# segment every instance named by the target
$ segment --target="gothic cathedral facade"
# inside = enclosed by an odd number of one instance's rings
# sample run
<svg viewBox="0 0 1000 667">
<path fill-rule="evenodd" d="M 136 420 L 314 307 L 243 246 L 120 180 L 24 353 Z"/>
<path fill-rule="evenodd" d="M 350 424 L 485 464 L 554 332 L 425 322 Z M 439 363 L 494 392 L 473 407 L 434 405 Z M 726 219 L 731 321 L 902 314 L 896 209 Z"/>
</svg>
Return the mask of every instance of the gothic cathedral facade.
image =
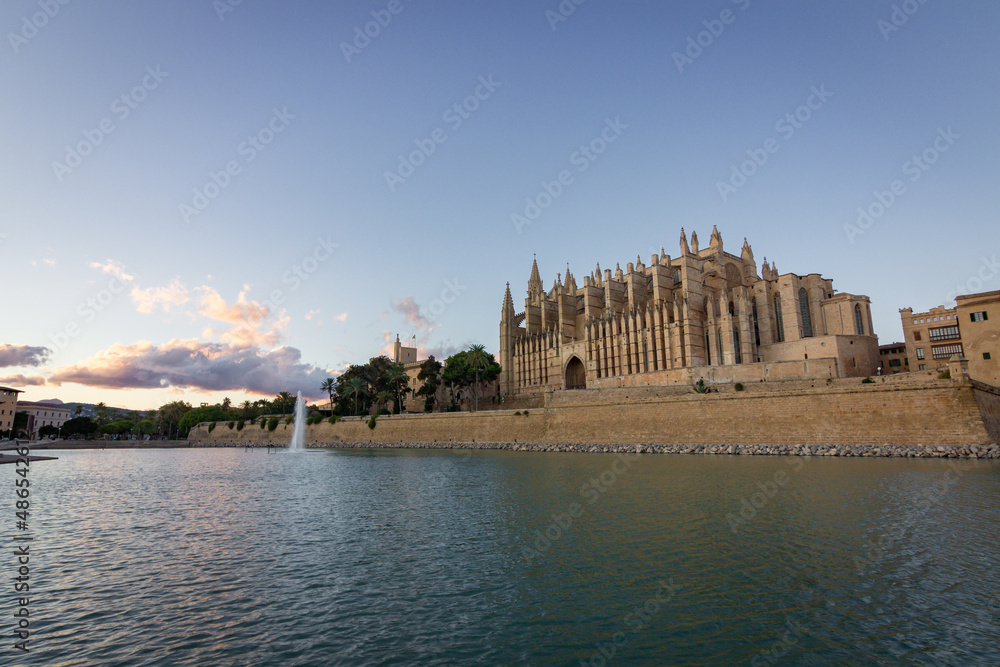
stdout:
<svg viewBox="0 0 1000 667">
<path fill-rule="evenodd" d="M 516 312 L 508 282 L 500 323 L 501 394 L 520 395 L 556 390 L 690 384 L 702 379 L 709 383 L 784 380 L 813 380 L 874 375 L 878 365 L 878 340 L 872 329 L 869 297 L 835 292 L 831 280 L 815 275 L 780 274 L 765 259 L 760 273 L 746 239 L 738 256 L 724 251 L 721 234 L 714 228 L 708 248 L 700 249 L 696 233 L 692 233 L 690 246 L 682 228 L 679 257 L 653 254 L 649 265 L 628 263 L 625 271 L 596 268 L 579 286 L 569 269 L 545 292 L 536 262 L 532 266 L 523 312 Z"/>
</svg>

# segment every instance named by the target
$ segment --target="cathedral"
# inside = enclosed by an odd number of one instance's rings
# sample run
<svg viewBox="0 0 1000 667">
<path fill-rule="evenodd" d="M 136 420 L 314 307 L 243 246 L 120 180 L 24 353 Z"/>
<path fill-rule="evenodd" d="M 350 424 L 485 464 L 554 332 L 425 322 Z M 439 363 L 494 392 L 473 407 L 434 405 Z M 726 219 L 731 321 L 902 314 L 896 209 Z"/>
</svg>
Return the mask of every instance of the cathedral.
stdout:
<svg viewBox="0 0 1000 667">
<path fill-rule="evenodd" d="M 532 266 L 523 312 L 516 312 L 509 283 L 503 301 L 500 330 L 501 395 L 521 395 L 560 390 L 692 384 L 704 379 L 707 384 L 874 376 L 879 363 L 878 340 L 872 329 L 869 297 L 835 292 L 831 281 L 818 275 L 781 274 L 765 259 L 760 270 L 745 238 L 739 256 L 725 251 L 721 234 L 714 228 L 708 247 L 701 249 L 695 232 L 689 241 L 681 229 L 679 255 L 653 254 L 648 266 L 639 259 L 615 270 L 597 268 L 579 283 L 569 269 L 545 292 L 536 262 Z"/>
</svg>

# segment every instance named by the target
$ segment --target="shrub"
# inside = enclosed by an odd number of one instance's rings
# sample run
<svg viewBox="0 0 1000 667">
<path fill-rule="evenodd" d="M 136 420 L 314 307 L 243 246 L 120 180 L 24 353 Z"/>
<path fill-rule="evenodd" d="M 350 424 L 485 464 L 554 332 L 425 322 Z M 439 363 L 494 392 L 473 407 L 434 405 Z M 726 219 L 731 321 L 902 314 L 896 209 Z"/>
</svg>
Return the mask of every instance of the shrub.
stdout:
<svg viewBox="0 0 1000 667">
<path fill-rule="evenodd" d="M 521 414 L 524 416 L 528 416 L 529 414 L 530 413 L 526 410 Z"/>
<path fill-rule="evenodd" d="M 950 369 L 945 369 L 938 374 L 938 378 L 941 379 L 950 379 L 951 377 L 950 373 Z"/>
<path fill-rule="evenodd" d="M 376 426 L 376 416 L 374 415 L 373 414 L 368 422 L 368 428 L 374 430 Z"/>
<path fill-rule="evenodd" d="M 522 414 L 521 411 L 517 411 L 513 414 L 516 416 L 520 416 Z"/>
<path fill-rule="evenodd" d="M 261 417 L 260 426 L 262 430 L 266 428 L 267 423 L 263 416 Z"/>
<path fill-rule="evenodd" d="M 267 424 L 268 430 L 273 432 L 277 427 L 279 420 L 277 417 L 272 417 Z"/>
<path fill-rule="evenodd" d="M 744 387 L 742 383 L 738 382 L 734 384 L 734 390 L 737 391 L 743 391 Z"/>
<path fill-rule="evenodd" d="M 699 379 L 698 383 L 694 387 L 695 392 L 702 394 L 706 394 L 710 392 L 710 388 L 706 386 L 703 379 Z"/>
<path fill-rule="evenodd" d="M 334 424 L 338 421 L 338 417 L 335 415 L 331 415 L 328 420 L 330 424 Z"/>
<path fill-rule="evenodd" d="M 227 425 L 230 430 L 234 429 L 235 423 L 234 421 L 229 421 Z"/>
<path fill-rule="evenodd" d="M 292 416 L 290 416 L 285 419 L 285 425 L 289 425 L 293 423 L 294 419 L 294 417 Z"/>
<path fill-rule="evenodd" d="M 244 420 L 240 419 L 236 424 L 236 427 L 237 431 L 241 431 L 244 428 L 245 424 Z"/>
<path fill-rule="evenodd" d="M 865 384 L 874 383 L 874 380 L 870 377 L 865 377 L 860 383 Z"/>
<path fill-rule="evenodd" d="M 208 432 L 211 433 L 214 429 L 216 426 L 216 422 L 211 422 L 208 427 Z"/>
</svg>

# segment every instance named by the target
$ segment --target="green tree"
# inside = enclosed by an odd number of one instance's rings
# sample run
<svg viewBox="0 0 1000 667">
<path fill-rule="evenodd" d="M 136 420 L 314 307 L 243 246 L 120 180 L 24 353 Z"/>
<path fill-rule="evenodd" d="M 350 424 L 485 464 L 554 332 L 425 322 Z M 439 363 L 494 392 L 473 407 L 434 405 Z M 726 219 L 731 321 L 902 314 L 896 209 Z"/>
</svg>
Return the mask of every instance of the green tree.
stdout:
<svg viewBox="0 0 1000 667">
<path fill-rule="evenodd" d="M 62 426 L 62 432 L 64 436 L 75 435 L 79 434 L 84 436 L 92 434 L 96 432 L 98 428 L 95 422 L 88 417 L 76 417 L 65 422 Z"/>
<path fill-rule="evenodd" d="M 192 406 L 188 403 L 183 401 L 174 401 L 163 405 L 158 409 L 156 420 L 158 424 L 159 432 L 169 437 L 176 435 L 181 420 L 185 414 L 192 410 Z"/>
<path fill-rule="evenodd" d="M 103 402 L 99 402 L 95 407 L 95 420 L 98 426 L 102 426 L 110 422 L 110 411 L 107 405 Z"/>
<path fill-rule="evenodd" d="M 275 407 L 281 410 L 281 415 L 285 416 L 288 411 L 294 406 L 294 399 L 289 392 L 283 391 L 276 396 L 275 403 Z"/>
<path fill-rule="evenodd" d="M 480 379 L 480 373 L 486 370 L 491 362 L 495 363 L 493 356 L 485 351 L 485 347 L 480 344 L 471 345 L 466 359 L 469 367 L 474 373 L 473 411 L 478 411 L 478 403 Z"/>
<path fill-rule="evenodd" d="M 475 351 L 476 345 L 468 351 L 460 351 L 446 360 L 442 378 L 443 383 L 452 390 L 453 394 L 457 391 L 460 398 L 466 390 L 471 390 L 475 407 L 477 407 L 477 395 L 480 382 L 490 382 L 499 377 L 501 367 L 496 362 L 492 354 L 487 353 L 483 350 L 475 355 Z"/>
<path fill-rule="evenodd" d="M 363 396 L 367 394 L 367 385 L 364 379 L 359 376 L 349 378 L 345 391 L 345 396 L 353 396 L 354 400 L 354 413 L 355 415 L 359 413 L 358 407 L 359 399 Z"/>
<path fill-rule="evenodd" d="M 402 413 L 402 401 L 408 391 L 410 391 L 409 384 L 409 376 L 401 364 L 393 364 L 386 372 L 386 381 L 393 386 L 396 406 L 396 413 Z"/>
<path fill-rule="evenodd" d="M 437 361 L 432 354 L 421 364 L 417 379 L 422 383 L 421 387 L 417 390 L 416 395 L 425 397 L 425 412 L 432 412 L 436 401 L 437 391 L 441 384 L 441 376 L 442 366 L 441 362 Z"/>
<path fill-rule="evenodd" d="M 329 397 L 330 407 L 331 415 L 333 411 L 333 396 L 336 389 L 336 381 L 332 378 L 326 378 L 321 385 L 321 390 L 327 392 Z"/>
</svg>

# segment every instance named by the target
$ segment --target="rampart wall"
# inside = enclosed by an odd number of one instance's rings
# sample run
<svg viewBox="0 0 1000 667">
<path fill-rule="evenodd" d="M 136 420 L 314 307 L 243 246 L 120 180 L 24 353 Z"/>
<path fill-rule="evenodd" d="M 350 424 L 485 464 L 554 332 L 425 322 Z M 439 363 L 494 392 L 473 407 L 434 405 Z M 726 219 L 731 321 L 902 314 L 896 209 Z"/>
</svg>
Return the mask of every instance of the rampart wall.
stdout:
<svg viewBox="0 0 1000 667">
<path fill-rule="evenodd" d="M 547 395 L 543 406 L 518 415 L 516 410 L 381 416 L 374 429 L 368 429 L 367 418 L 347 418 L 330 425 L 327 421 L 308 427 L 307 441 L 314 446 L 351 442 L 508 442 L 550 444 L 849 444 L 934 444 L 947 445 L 996 443 L 1000 434 L 1000 391 L 928 377 L 861 385 L 858 379 L 823 382 L 765 383 L 710 394 L 676 393 L 676 388 L 660 388 L 660 395 L 652 388 L 565 391 Z M 273 432 L 248 423 L 241 432 L 220 422 L 210 434 L 204 424 L 191 431 L 190 440 L 206 442 L 248 442 L 286 444 L 293 428 L 282 424 Z"/>
</svg>

